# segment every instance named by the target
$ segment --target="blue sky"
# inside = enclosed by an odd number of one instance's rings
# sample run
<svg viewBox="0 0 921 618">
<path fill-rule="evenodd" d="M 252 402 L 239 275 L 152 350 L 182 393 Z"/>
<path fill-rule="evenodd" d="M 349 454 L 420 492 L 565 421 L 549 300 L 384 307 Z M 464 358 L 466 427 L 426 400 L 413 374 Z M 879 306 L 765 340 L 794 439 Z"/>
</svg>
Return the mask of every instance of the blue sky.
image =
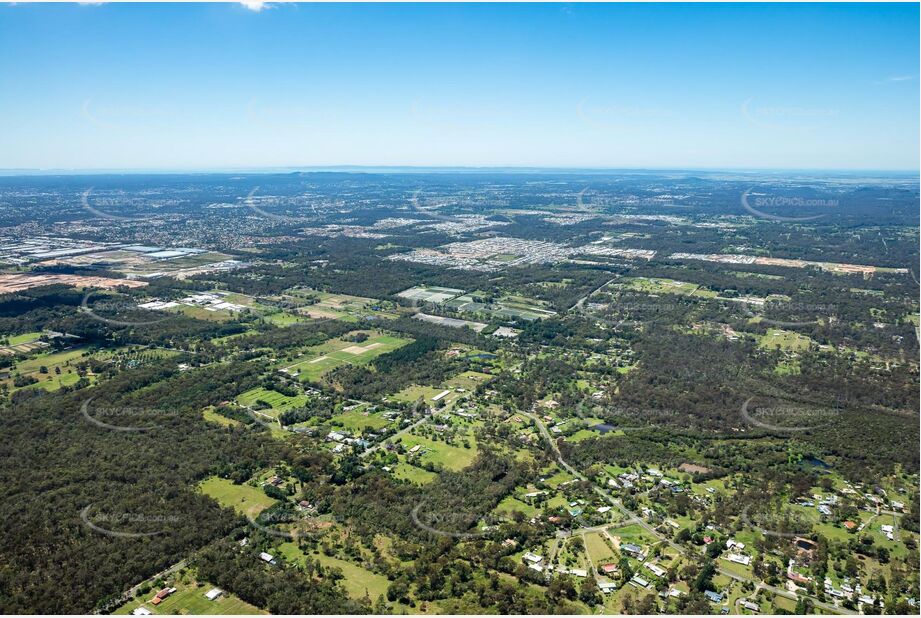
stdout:
<svg viewBox="0 0 921 618">
<path fill-rule="evenodd" d="M 0 168 L 206 169 L 330 165 L 537 166 L 643 168 L 919 169 L 919 8 L 917 4 L 777 5 L 577 5 L 270 5 L 257 12 L 239 4 L 153 5 L 15 5 L 0 6 Z"/>
</svg>

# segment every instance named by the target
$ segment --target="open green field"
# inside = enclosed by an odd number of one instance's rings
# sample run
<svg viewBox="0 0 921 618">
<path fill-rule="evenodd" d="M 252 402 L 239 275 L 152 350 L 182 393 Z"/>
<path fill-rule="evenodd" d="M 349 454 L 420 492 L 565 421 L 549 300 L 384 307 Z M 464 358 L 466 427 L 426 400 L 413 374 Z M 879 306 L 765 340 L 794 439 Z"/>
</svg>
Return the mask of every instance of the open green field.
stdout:
<svg viewBox="0 0 921 618">
<path fill-rule="evenodd" d="M 362 406 L 337 415 L 331 418 L 331 424 L 335 426 L 344 428 L 353 431 L 359 431 L 367 429 L 375 430 L 380 429 L 389 425 L 390 421 L 377 413 L 369 413 L 366 409 L 367 406 Z"/>
<path fill-rule="evenodd" d="M 795 332 L 770 328 L 767 333 L 759 338 L 759 347 L 766 349 L 777 349 L 785 351 L 807 351 L 813 342 L 810 338 Z"/>
<path fill-rule="evenodd" d="M 438 400 L 444 403 L 444 408 L 449 409 L 454 402 L 465 394 L 456 392 L 453 388 L 412 385 L 395 394 L 388 397 L 392 401 L 404 403 L 412 403 L 422 399 L 425 404 L 429 406 L 433 406 L 437 403 L 434 398 L 445 391 L 450 391 Z"/>
<path fill-rule="evenodd" d="M 590 558 L 596 566 L 610 562 L 616 563 L 618 560 L 616 553 L 609 545 L 601 533 L 596 532 L 592 532 L 584 535 L 585 548 Z"/>
<path fill-rule="evenodd" d="M 42 353 L 16 364 L 11 373 L 34 377 L 39 382 L 21 388 L 38 388 L 50 391 L 58 390 L 63 386 L 73 385 L 80 379 L 74 365 L 83 359 L 85 354 L 92 350 L 86 346 L 82 346 L 60 351 Z M 14 378 L 8 378 L 3 381 L 13 388 Z M 47 373 L 40 372 L 42 367 L 46 367 Z M 90 381 L 96 379 L 91 375 L 87 375 Z"/>
<path fill-rule="evenodd" d="M 263 319 L 270 324 L 281 327 L 290 326 L 294 324 L 310 322 L 308 318 L 283 311 L 277 311 L 263 316 Z"/>
<path fill-rule="evenodd" d="M 385 310 L 384 306 L 390 307 L 392 303 L 386 303 L 377 299 L 341 294 L 337 294 L 305 289 L 297 289 L 285 294 L 289 297 L 317 300 L 298 308 L 298 313 L 313 319 L 334 319 L 346 322 L 356 322 L 360 319 L 374 316 L 386 319 L 393 319 L 399 315 L 394 311 Z"/>
<path fill-rule="evenodd" d="M 223 261 L 231 258 L 231 255 L 215 252 L 208 252 L 200 254 L 173 258 L 165 260 L 156 260 L 135 264 L 120 266 L 113 270 L 127 274 L 150 274 L 160 272 L 167 273 L 173 273 L 179 270 L 203 266 Z"/>
<path fill-rule="evenodd" d="M 216 477 L 211 477 L 203 481 L 199 486 L 203 493 L 213 498 L 223 506 L 233 508 L 238 512 L 251 518 L 255 518 L 259 513 L 276 503 L 276 500 L 266 495 L 261 488 L 254 487 L 245 484 L 237 485 L 229 480 Z"/>
<path fill-rule="evenodd" d="M 82 358 L 84 353 L 89 349 L 85 347 L 78 347 L 67 350 L 47 353 L 25 360 L 17 365 L 17 370 L 21 373 L 25 374 L 38 371 L 42 365 L 51 370 L 55 367 L 64 367 Z"/>
<path fill-rule="evenodd" d="M 637 524 L 631 524 L 621 527 L 611 527 L 607 529 L 608 533 L 613 537 L 620 537 L 622 543 L 627 542 L 639 545 L 647 544 L 656 540 L 652 535 L 641 526 Z"/>
<path fill-rule="evenodd" d="M 181 305 L 165 310 L 172 312 L 182 314 L 195 319 L 214 322 L 225 322 L 233 320 L 236 314 L 226 310 L 221 310 L 209 311 L 203 307 L 186 305 Z"/>
<path fill-rule="evenodd" d="M 555 469 L 555 473 L 551 477 L 546 478 L 545 483 L 554 488 L 558 487 L 562 483 L 570 481 L 576 477 L 564 470 Z"/>
<path fill-rule="evenodd" d="M 501 298 L 492 305 L 491 310 L 492 314 L 501 318 L 522 319 L 530 321 L 543 318 L 549 318 L 555 316 L 556 312 L 546 308 L 546 304 L 541 301 L 523 297 L 509 295 Z"/>
<path fill-rule="evenodd" d="M 472 391 L 482 384 L 486 383 L 494 377 L 485 373 L 473 371 L 466 371 L 447 380 L 445 383 L 446 388 L 462 388 L 468 391 Z"/>
<path fill-rule="evenodd" d="M 260 410 L 275 417 L 289 409 L 303 406 L 308 400 L 307 395 L 300 395 L 293 397 L 289 397 L 275 391 L 266 389 L 262 387 L 258 387 L 240 394 L 237 398 L 237 402 L 244 406 L 251 407 L 256 406 L 257 402 L 261 401 L 271 406 L 271 412 L 264 410 Z"/>
<path fill-rule="evenodd" d="M 443 303 L 455 297 L 464 293 L 464 290 L 458 289 L 435 286 L 417 286 L 398 293 L 397 296 L 415 301 L 429 303 L 438 304 Z"/>
<path fill-rule="evenodd" d="M 507 496 L 496 506 L 493 512 L 496 513 L 505 513 L 520 512 L 524 514 L 528 517 L 535 517 L 540 511 L 539 509 L 518 499 L 513 496 Z"/>
<path fill-rule="evenodd" d="M 239 421 L 224 416 L 214 411 L 213 407 L 208 407 L 203 410 L 203 417 L 206 421 L 227 427 L 232 427 L 242 425 Z"/>
<path fill-rule="evenodd" d="M 171 585 L 179 589 L 156 606 L 150 602 L 157 591 L 153 590 L 140 598 L 130 601 L 116 610 L 113 614 L 120 615 L 128 615 L 137 608 L 142 606 L 148 610 L 154 615 L 243 615 L 264 614 L 268 613 L 242 600 L 226 591 L 213 601 L 206 598 L 204 594 L 216 587 L 206 583 L 196 582 L 178 582 Z"/>
<path fill-rule="evenodd" d="M 654 278 L 638 277 L 636 278 L 628 278 L 624 285 L 627 289 L 652 294 L 672 294 L 694 296 L 709 298 L 714 298 L 718 296 L 717 292 L 693 283 L 686 282 L 664 278 Z"/>
<path fill-rule="evenodd" d="M 597 437 L 601 434 L 589 429 L 581 429 L 571 435 L 570 435 L 565 438 L 567 442 L 579 442 L 588 439 Z M 609 433 L 604 435 L 610 435 Z M 621 431 L 621 436 L 623 433 Z"/>
<path fill-rule="evenodd" d="M 405 462 L 401 462 L 394 467 L 393 472 L 394 478 L 406 480 L 416 484 L 423 485 L 433 481 L 438 475 Z"/>
<path fill-rule="evenodd" d="M 410 339 L 367 331 L 355 331 L 346 336 L 353 336 L 359 332 L 364 332 L 369 338 L 360 343 L 344 340 L 344 338 L 337 338 L 309 348 L 291 363 L 282 364 L 279 369 L 304 381 L 317 381 L 327 372 L 339 366 L 347 364 L 356 365 L 365 365 L 376 357 L 399 348 L 410 343 Z"/>
<path fill-rule="evenodd" d="M 318 561 L 325 567 L 338 569 L 342 572 L 343 578 L 340 583 L 352 599 L 361 599 L 367 596 L 373 600 L 382 595 L 386 596 L 386 592 L 390 582 L 386 577 L 379 575 L 350 562 L 320 553 L 309 555 L 313 559 Z M 293 542 L 286 542 L 279 545 L 278 550 L 284 558 L 290 562 L 303 563 L 305 556 L 302 550 Z"/>
<path fill-rule="evenodd" d="M 7 345 L 11 346 L 20 345 L 26 343 L 32 342 L 40 338 L 43 333 L 35 331 L 37 332 L 30 332 L 17 335 L 9 336 Z"/>
<path fill-rule="evenodd" d="M 402 443 L 408 452 L 413 446 L 420 445 L 425 452 L 417 459 L 422 463 L 430 462 L 436 465 L 442 465 L 445 469 L 458 470 L 466 467 L 472 463 L 477 453 L 476 442 L 471 438 L 471 448 L 467 449 L 462 446 L 449 445 L 443 442 L 436 442 L 427 438 L 410 433 L 402 437 Z"/>
</svg>

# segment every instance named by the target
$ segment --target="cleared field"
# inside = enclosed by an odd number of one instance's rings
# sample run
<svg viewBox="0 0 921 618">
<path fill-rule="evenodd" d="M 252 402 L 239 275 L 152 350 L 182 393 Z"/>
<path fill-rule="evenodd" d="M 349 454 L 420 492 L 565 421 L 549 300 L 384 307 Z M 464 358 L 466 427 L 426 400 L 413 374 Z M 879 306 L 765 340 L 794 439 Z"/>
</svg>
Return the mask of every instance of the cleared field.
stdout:
<svg viewBox="0 0 921 618">
<path fill-rule="evenodd" d="M 289 292 L 290 296 L 316 301 L 311 304 L 298 308 L 298 312 L 314 319 L 334 319 L 349 322 L 356 322 L 361 318 L 374 316 L 389 319 L 399 317 L 396 313 L 385 310 L 385 305 L 389 306 L 390 304 L 376 299 L 342 294 L 336 294 L 305 289 Z"/>
<path fill-rule="evenodd" d="M 385 427 L 390 424 L 390 421 L 379 414 L 367 412 L 364 405 L 362 407 L 344 412 L 331 418 L 331 423 L 335 426 L 342 427 L 354 431 L 369 429 L 376 430 Z"/>
<path fill-rule="evenodd" d="M 426 405 L 432 406 L 439 402 L 443 402 L 446 409 L 451 407 L 454 402 L 465 394 L 456 392 L 453 388 L 447 388 L 413 385 L 395 394 L 388 397 L 390 400 L 405 403 L 412 403 L 422 399 Z M 434 399 L 439 396 L 438 400 Z M 441 395 L 447 391 L 442 397 Z"/>
<path fill-rule="evenodd" d="M 264 614 L 268 613 L 242 600 L 226 591 L 214 600 L 209 600 L 204 594 L 216 587 L 206 583 L 193 582 L 195 583 L 173 583 L 178 590 L 157 605 L 150 602 L 156 591 L 149 592 L 144 599 L 136 599 L 129 602 L 115 611 L 116 615 L 128 615 L 137 608 L 142 606 L 154 615 L 243 615 Z"/>
<path fill-rule="evenodd" d="M 262 387 L 258 387 L 240 394 L 237 398 L 237 402 L 244 406 L 259 408 L 258 402 L 263 402 L 269 405 L 271 409 L 262 409 L 261 412 L 268 415 L 276 417 L 289 409 L 304 406 L 308 399 L 307 395 L 300 395 L 293 397 L 287 396 L 272 390 L 268 390 Z"/>
<path fill-rule="evenodd" d="M 304 381 L 321 379 L 322 375 L 334 368 L 346 364 L 365 365 L 376 357 L 399 348 L 410 343 L 411 339 L 382 334 L 375 334 L 369 331 L 354 331 L 346 336 L 331 340 L 319 345 L 309 348 L 292 363 L 283 364 L 279 369 Z M 365 333 L 368 337 L 365 341 L 359 342 L 349 341 L 346 339 L 352 337 L 359 332 Z"/>
<path fill-rule="evenodd" d="M 598 433 L 589 429 L 581 429 L 564 439 L 568 442 L 578 442 L 599 436 Z"/>
<path fill-rule="evenodd" d="M 38 382 L 21 388 L 38 388 L 50 391 L 58 390 L 63 386 L 74 385 L 80 378 L 74 366 L 78 362 L 83 360 L 85 354 L 91 350 L 85 346 L 81 346 L 57 352 L 47 352 L 24 360 L 16 365 L 11 373 L 34 378 Z M 9 378 L 2 381 L 13 387 L 14 379 Z M 91 381 L 95 379 L 91 374 L 86 377 Z M 44 366 L 45 372 L 41 371 Z"/>
<path fill-rule="evenodd" d="M 280 311 L 263 316 L 264 320 L 276 326 L 282 327 L 300 323 L 309 322 L 307 318 L 287 312 Z"/>
<path fill-rule="evenodd" d="M 262 511 L 276 503 L 275 499 L 269 497 L 259 488 L 243 484 L 237 485 L 229 480 L 216 477 L 210 477 L 202 482 L 199 486 L 203 493 L 213 498 L 223 506 L 233 508 L 238 512 L 249 517 L 254 518 Z"/>
<path fill-rule="evenodd" d="M 442 465 L 445 469 L 458 470 L 466 467 L 472 463 L 477 453 L 476 442 L 471 438 L 471 449 L 435 441 L 413 434 L 409 434 L 403 437 L 402 442 L 407 451 L 417 445 L 421 446 L 422 454 L 411 457 L 418 457 L 418 461 L 422 463 L 430 462 L 436 465 Z"/>
<path fill-rule="evenodd" d="M 398 293 L 397 296 L 408 299 L 418 301 L 437 304 L 442 303 L 464 293 L 464 290 L 435 286 L 417 286 Z"/>
<path fill-rule="evenodd" d="M 636 278 L 630 278 L 626 280 L 624 287 L 637 291 L 653 294 L 666 294 L 689 295 L 711 298 L 718 296 L 718 293 L 703 287 L 697 284 L 664 278 L 654 278 L 638 277 Z"/>
<path fill-rule="evenodd" d="M 414 315 L 413 318 L 423 321 L 453 328 L 462 328 L 467 327 L 474 331 L 479 333 L 486 328 L 487 324 L 483 323 L 426 314 L 421 312 Z"/>
<path fill-rule="evenodd" d="M 601 533 L 594 532 L 584 534 L 585 548 L 590 558 L 595 565 L 611 562 L 617 562 L 618 558 L 615 551 L 609 545 Z"/>
<path fill-rule="evenodd" d="M 520 512 L 524 514 L 528 517 L 534 517 L 540 512 L 539 509 L 517 499 L 513 496 L 506 496 L 495 508 L 493 512 L 496 513 L 505 513 Z"/>
<path fill-rule="evenodd" d="M 492 306 L 491 313 L 496 316 L 517 319 L 532 320 L 556 316 L 556 312 L 545 308 L 545 304 L 540 301 L 518 296 L 505 296 L 499 300 Z"/>
<path fill-rule="evenodd" d="M 324 567 L 339 569 L 344 577 L 341 581 L 343 587 L 352 599 L 361 599 L 367 596 L 373 600 L 381 595 L 385 595 L 390 582 L 386 577 L 372 572 L 350 562 L 321 553 L 311 554 L 310 558 L 319 561 Z M 301 549 L 293 542 L 282 543 L 278 548 L 279 552 L 290 562 L 303 563 L 305 556 Z"/>
<path fill-rule="evenodd" d="M 607 529 L 607 532 L 613 537 L 622 539 L 620 542 L 628 542 L 640 545 L 647 543 L 655 542 L 656 539 L 647 531 L 642 527 L 636 524 L 631 524 L 626 526 L 618 527 L 613 526 Z"/>
<path fill-rule="evenodd" d="M 436 474 L 401 461 L 393 470 L 393 476 L 398 479 L 407 480 L 415 484 L 424 485 L 434 480 L 438 476 Z"/>
<path fill-rule="evenodd" d="M 89 349 L 85 347 L 72 348 L 72 349 L 44 354 L 25 360 L 17 365 L 17 369 L 22 373 L 28 373 L 39 370 L 42 365 L 50 369 L 54 367 L 63 367 L 82 357 L 84 353 Z"/>
<path fill-rule="evenodd" d="M 213 408 L 210 407 L 203 410 L 203 418 L 207 421 L 220 425 L 229 427 L 238 426 L 241 424 L 239 421 L 226 417 L 214 411 Z"/>
<path fill-rule="evenodd" d="M 759 347 L 767 349 L 777 349 L 785 351 L 808 351 L 813 342 L 810 338 L 795 332 L 778 329 L 769 329 L 767 333 L 759 338 Z"/>
<path fill-rule="evenodd" d="M 482 384 L 487 382 L 493 378 L 492 375 L 480 372 L 472 371 L 467 371 L 450 378 L 445 383 L 446 387 L 457 388 L 463 388 L 468 391 L 472 391 Z"/>
<path fill-rule="evenodd" d="M 36 340 L 42 336 L 42 332 L 31 332 L 18 335 L 10 336 L 8 339 L 8 345 L 13 346 L 22 344 L 32 342 Z"/>
</svg>

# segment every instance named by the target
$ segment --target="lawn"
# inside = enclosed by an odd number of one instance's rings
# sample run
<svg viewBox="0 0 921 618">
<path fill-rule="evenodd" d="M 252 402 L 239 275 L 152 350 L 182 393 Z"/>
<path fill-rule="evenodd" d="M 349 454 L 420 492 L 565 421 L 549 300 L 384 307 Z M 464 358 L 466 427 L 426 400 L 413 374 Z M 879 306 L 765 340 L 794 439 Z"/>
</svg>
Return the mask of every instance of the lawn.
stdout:
<svg viewBox="0 0 921 618">
<path fill-rule="evenodd" d="M 588 439 L 598 437 L 600 434 L 592 430 L 586 429 L 582 429 L 565 438 L 569 442 L 579 442 Z"/>
<path fill-rule="evenodd" d="M 245 484 L 237 485 L 228 480 L 217 477 L 210 477 L 202 482 L 199 487 L 204 494 L 210 496 L 223 506 L 232 508 L 243 515 L 254 518 L 262 511 L 276 503 L 276 500 L 266 495 L 261 488 L 254 487 Z"/>
<path fill-rule="evenodd" d="M 575 478 L 573 475 L 568 472 L 562 470 L 558 470 L 551 476 L 545 480 L 546 484 L 554 488 L 558 487 L 562 483 L 572 480 Z"/>
<path fill-rule="evenodd" d="M 608 533 L 613 537 L 620 537 L 622 543 L 627 542 L 642 545 L 655 539 L 644 528 L 637 524 L 630 524 L 630 525 L 619 527 L 612 527 L 607 529 Z"/>
</svg>

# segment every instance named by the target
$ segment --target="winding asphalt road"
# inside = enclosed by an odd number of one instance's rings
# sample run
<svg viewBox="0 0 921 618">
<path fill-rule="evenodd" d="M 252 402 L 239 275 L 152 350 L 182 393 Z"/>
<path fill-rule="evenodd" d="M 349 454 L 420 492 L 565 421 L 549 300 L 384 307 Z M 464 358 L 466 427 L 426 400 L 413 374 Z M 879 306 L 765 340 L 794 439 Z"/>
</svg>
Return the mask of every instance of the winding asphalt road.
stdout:
<svg viewBox="0 0 921 618">
<path fill-rule="evenodd" d="M 622 505 L 620 501 L 614 498 L 606 491 L 593 483 L 595 491 L 626 516 L 631 523 L 636 523 L 640 525 L 661 542 L 665 543 L 682 555 L 688 554 L 687 549 L 675 543 L 660 533 L 645 520 Z M 537 415 L 527 412 L 519 412 L 535 422 L 540 433 L 551 449 L 560 466 L 578 479 L 590 482 L 587 478 L 564 460 L 558 447 L 543 422 Z M 735 572 L 720 566 L 717 562 L 717 572 L 738 581 L 749 582 L 755 584 L 757 588 L 768 590 L 777 595 L 794 600 L 798 600 L 799 596 L 785 589 L 768 585 L 763 582 Z M 801 595 L 811 601 L 815 607 L 841 614 L 856 614 L 857 612 L 823 602 L 810 595 Z M 580 532 L 573 530 L 570 534 Z"/>
</svg>

